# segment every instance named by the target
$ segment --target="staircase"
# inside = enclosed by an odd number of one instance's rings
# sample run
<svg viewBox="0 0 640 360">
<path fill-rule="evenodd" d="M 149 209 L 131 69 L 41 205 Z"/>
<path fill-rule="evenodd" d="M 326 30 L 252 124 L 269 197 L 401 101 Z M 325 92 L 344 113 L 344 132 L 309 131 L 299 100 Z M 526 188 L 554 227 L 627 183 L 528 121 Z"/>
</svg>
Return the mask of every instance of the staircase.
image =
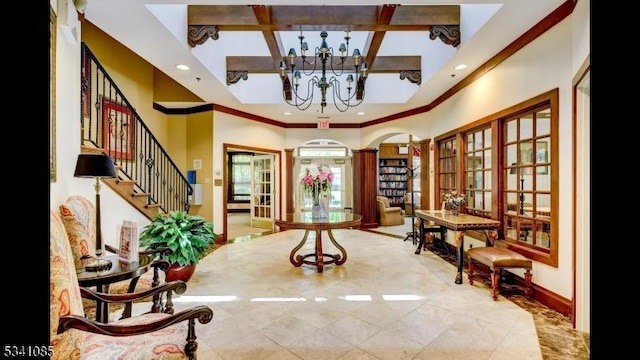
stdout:
<svg viewBox="0 0 640 360">
<path fill-rule="evenodd" d="M 189 200 L 193 190 L 186 178 L 171 159 L 109 75 L 86 45 L 82 42 L 81 51 L 81 126 L 82 130 L 81 152 L 105 154 L 113 159 L 117 177 L 112 179 L 101 179 L 103 183 L 117 193 L 149 219 L 153 219 L 156 214 L 179 210 L 189 212 L 190 206 Z"/>
</svg>

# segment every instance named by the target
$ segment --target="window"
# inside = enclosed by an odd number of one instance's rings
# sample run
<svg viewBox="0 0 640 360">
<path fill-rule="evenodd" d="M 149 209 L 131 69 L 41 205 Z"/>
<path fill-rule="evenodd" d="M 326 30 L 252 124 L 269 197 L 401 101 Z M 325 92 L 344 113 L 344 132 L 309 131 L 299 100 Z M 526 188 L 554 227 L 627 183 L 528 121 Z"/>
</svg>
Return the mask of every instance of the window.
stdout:
<svg viewBox="0 0 640 360">
<path fill-rule="evenodd" d="M 546 103 L 536 108 L 505 119 L 502 124 L 502 128 L 504 141 L 503 146 L 503 176 L 504 180 L 502 188 L 504 239 L 518 246 L 523 251 L 538 255 L 543 258 L 548 258 L 551 253 L 552 243 L 552 194 L 551 189 L 552 171 L 551 152 L 555 144 L 552 140 L 552 124 L 550 104 Z"/>
<path fill-rule="evenodd" d="M 438 204 L 442 203 L 441 195 L 450 192 L 453 190 L 457 190 L 457 159 L 456 155 L 457 151 L 457 137 L 452 137 L 450 138 L 444 139 L 438 142 L 438 157 L 437 161 L 438 167 L 438 184 L 435 186 L 438 191 L 435 197 Z"/>
<path fill-rule="evenodd" d="M 351 195 L 351 184 L 349 179 L 351 178 L 351 154 L 349 149 L 344 144 L 331 140 L 311 140 L 296 149 L 296 156 L 294 162 L 294 174 L 302 174 L 302 168 L 312 163 L 325 165 L 328 166 L 333 174 L 333 180 L 331 186 L 330 198 L 329 205 L 331 210 L 343 209 L 352 207 L 352 202 L 348 200 Z M 303 194 L 298 182 L 300 178 L 294 175 L 296 190 L 295 195 L 296 209 L 309 210 L 311 207 L 311 199 Z"/>
<path fill-rule="evenodd" d="M 492 170 L 491 168 L 492 150 L 491 146 L 492 142 L 490 125 L 486 125 L 484 128 L 468 132 L 465 137 L 466 141 L 465 166 L 464 175 L 465 180 L 466 212 L 473 215 L 484 217 L 491 218 L 492 202 Z"/>
<path fill-rule="evenodd" d="M 229 177 L 231 180 L 229 183 L 228 202 L 238 202 L 247 203 L 250 201 L 251 187 L 251 159 L 252 153 L 244 153 L 237 152 L 233 153 L 229 153 L 228 169 Z"/>
<path fill-rule="evenodd" d="M 499 236 L 505 240 L 510 248 L 533 260 L 552 266 L 557 266 L 558 258 L 557 214 L 558 180 L 553 174 L 557 172 L 558 160 L 558 88 L 531 99 L 435 138 L 437 149 L 435 156 L 435 199 L 440 205 L 442 194 L 463 186 L 467 201 L 466 212 L 473 215 L 501 220 L 501 225 Z M 460 164 L 455 154 L 464 152 Z M 460 174 L 457 170 L 458 164 L 463 170 Z M 476 237 L 472 231 L 469 236 Z"/>
</svg>

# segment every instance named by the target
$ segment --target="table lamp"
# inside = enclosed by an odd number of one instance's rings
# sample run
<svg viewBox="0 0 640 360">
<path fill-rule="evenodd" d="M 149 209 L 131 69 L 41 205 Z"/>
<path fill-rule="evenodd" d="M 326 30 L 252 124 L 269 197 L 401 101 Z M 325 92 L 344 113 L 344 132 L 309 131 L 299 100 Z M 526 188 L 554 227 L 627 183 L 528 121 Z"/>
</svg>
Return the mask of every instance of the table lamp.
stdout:
<svg viewBox="0 0 640 360">
<path fill-rule="evenodd" d="M 77 159 L 74 177 L 89 178 L 96 178 L 95 184 L 96 198 L 95 204 L 96 210 L 96 222 L 95 226 L 96 236 L 96 258 L 89 262 L 84 268 L 88 271 L 99 271 L 109 269 L 112 267 L 111 261 L 102 257 L 103 249 L 103 245 L 101 233 L 100 202 L 100 178 L 112 178 L 116 177 L 115 168 L 111 157 L 101 154 L 80 154 Z"/>
</svg>

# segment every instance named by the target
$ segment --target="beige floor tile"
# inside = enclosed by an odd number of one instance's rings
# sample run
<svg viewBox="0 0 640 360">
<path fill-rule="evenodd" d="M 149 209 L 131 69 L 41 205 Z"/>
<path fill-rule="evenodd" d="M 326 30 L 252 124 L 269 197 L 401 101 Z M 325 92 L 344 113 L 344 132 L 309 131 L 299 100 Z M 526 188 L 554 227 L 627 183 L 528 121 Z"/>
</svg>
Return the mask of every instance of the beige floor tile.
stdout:
<svg viewBox="0 0 640 360">
<path fill-rule="evenodd" d="M 249 240 L 227 244 L 208 255 L 200 262 L 186 292 L 173 298 L 177 309 L 204 303 L 214 309 L 214 318 L 210 324 L 197 326 L 198 342 L 214 350 L 214 356 L 225 360 L 244 359 L 291 360 L 298 359 L 364 359 L 507 359 L 542 359 L 534 321 L 530 313 L 506 299 L 495 301 L 490 297 L 486 288 L 465 281 L 460 285 L 454 284 L 456 267 L 428 251 L 418 255 L 413 254 L 415 248 L 410 241 L 360 230 L 338 230 L 333 235 L 347 251 L 348 259 L 342 266 L 326 265 L 323 274 L 307 264 L 297 268 L 289 262 L 289 252 L 301 239 L 305 232 L 289 230 Z M 326 252 L 336 249 L 325 235 Z M 312 251 L 308 245 L 303 251 Z"/>
</svg>

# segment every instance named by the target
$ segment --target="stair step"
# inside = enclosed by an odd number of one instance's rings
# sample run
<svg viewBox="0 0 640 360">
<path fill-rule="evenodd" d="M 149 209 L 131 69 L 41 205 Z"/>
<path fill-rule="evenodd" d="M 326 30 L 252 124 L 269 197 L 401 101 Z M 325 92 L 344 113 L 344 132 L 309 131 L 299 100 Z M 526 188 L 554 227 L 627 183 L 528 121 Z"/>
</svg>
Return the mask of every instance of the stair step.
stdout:
<svg viewBox="0 0 640 360">
<path fill-rule="evenodd" d="M 132 195 L 132 197 L 141 197 L 150 196 L 150 193 L 143 193 L 137 192 L 133 192 Z"/>
<path fill-rule="evenodd" d="M 135 185 L 137 182 L 134 180 L 129 180 L 119 179 L 116 181 L 118 184 L 129 185 Z"/>
<path fill-rule="evenodd" d="M 85 145 L 81 145 L 81 153 L 84 154 L 102 154 L 104 153 L 104 149 Z"/>
<path fill-rule="evenodd" d="M 161 206 L 162 205 L 158 203 L 155 203 L 151 204 L 145 205 L 146 208 L 160 208 Z"/>
</svg>

